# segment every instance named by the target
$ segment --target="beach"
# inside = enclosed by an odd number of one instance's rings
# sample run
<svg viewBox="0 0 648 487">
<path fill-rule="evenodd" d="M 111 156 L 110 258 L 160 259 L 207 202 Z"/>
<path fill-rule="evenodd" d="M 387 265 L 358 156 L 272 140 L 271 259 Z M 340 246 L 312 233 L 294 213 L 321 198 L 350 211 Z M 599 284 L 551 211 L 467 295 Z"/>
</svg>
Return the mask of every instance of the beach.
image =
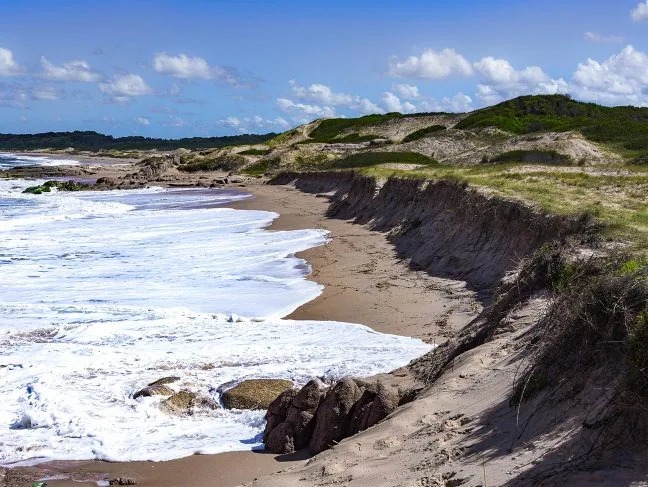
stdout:
<svg viewBox="0 0 648 487">
<path fill-rule="evenodd" d="M 303 320 L 331 320 L 361 323 L 381 332 L 420 338 L 432 344 L 446 339 L 478 313 L 481 308 L 472 294 L 459 282 L 433 278 L 424 273 L 410 270 L 406 263 L 400 261 L 385 235 L 345 221 L 325 217 L 328 204 L 326 197 L 303 193 L 291 187 L 265 185 L 256 180 L 247 182 L 241 190 L 253 194 L 254 198 L 228 205 L 240 209 L 259 209 L 278 212 L 281 216 L 272 223 L 270 230 L 305 229 L 323 229 L 329 231 L 331 240 L 326 245 L 301 252 L 298 256 L 307 260 L 313 269 L 310 279 L 325 286 L 322 295 L 297 309 L 287 318 Z M 163 462 L 122 462 L 110 463 L 97 461 L 53 462 L 32 467 L 15 469 L 5 475 L 5 485 L 23 485 L 31 479 L 63 477 L 67 480 L 49 480 L 49 485 L 77 485 L 84 480 L 95 482 L 106 478 L 123 477 L 136 478 L 138 485 L 231 485 L 236 485 L 304 462 L 298 455 L 281 456 L 249 452 L 233 452 L 213 455 L 199 455 Z M 401 381 L 408 373 L 401 371 L 386 379 Z"/>
</svg>

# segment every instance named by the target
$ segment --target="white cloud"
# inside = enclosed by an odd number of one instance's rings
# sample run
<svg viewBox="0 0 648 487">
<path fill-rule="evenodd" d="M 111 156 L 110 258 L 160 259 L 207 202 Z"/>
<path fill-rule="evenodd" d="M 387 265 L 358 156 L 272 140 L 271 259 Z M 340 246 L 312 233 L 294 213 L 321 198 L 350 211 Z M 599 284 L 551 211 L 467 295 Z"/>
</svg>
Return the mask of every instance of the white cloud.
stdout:
<svg viewBox="0 0 648 487">
<path fill-rule="evenodd" d="M 95 82 L 99 81 L 101 77 L 97 72 L 93 71 L 87 62 L 83 61 L 72 61 L 65 63 L 61 66 L 52 65 L 45 57 L 41 57 L 41 64 L 43 71 L 42 76 L 47 79 L 59 81 L 70 81 L 91 82 Z"/>
<path fill-rule="evenodd" d="M 396 84 L 391 88 L 402 98 L 408 100 L 412 100 L 416 99 L 420 97 L 419 89 L 417 86 L 406 84 Z"/>
<path fill-rule="evenodd" d="M 518 71 L 507 60 L 490 57 L 485 57 L 474 64 L 475 69 L 482 79 L 477 88 L 477 97 L 485 104 L 493 104 L 508 98 L 529 94 L 547 94 L 564 93 L 567 89 L 567 83 L 561 79 L 551 79 L 539 66 L 530 66 Z"/>
<path fill-rule="evenodd" d="M 187 79 L 195 78 L 212 79 L 212 72 L 211 68 L 205 59 L 198 57 L 190 57 L 184 54 L 180 54 L 176 56 L 169 55 L 163 52 L 157 54 L 154 58 L 153 63 L 153 67 L 156 72 L 163 74 L 168 74 L 175 77 Z"/>
<path fill-rule="evenodd" d="M 648 83 L 648 55 L 637 50 L 629 44 L 618 54 L 612 56 L 603 62 L 599 62 L 590 58 L 586 62 L 579 64 L 573 76 L 569 91 L 578 98 L 585 100 L 614 105 L 621 104 L 630 104 L 642 106 L 648 106 L 648 91 L 646 87 Z"/>
<path fill-rule="evenodd" d="M 416 111 L 416 106 L 409 102 L 403 102 L 394 94 L 390 92 L 384 92 L 382 96 L 382 102 L 387 112 L 412 113 Z"/>
<path fill-rule="evenodd" d="M 631 11 L 631 17 L 634 22 L 648 21 L 648 0 L 640 3 Z"/>
<path fill-rule="evenodd" d="M 62 92 L 52 87 L 46 86 L 40 86 L 33 89 L 31 93 L 31 98 L 35 100 L 42 101 L 53 101 L 61 99 L 63 96 Z"/>
<path fill-rule="evenodd" d="M 288 121 L 281 117 L 277 117 L 273 119 L 267 119 L 259 115 L 253 115 L 255 116 L 242 118 L 231 116 L 217 121 L 218 125 L 234 129 L 241 133 L 248 133 L 260 130 L 272 131 L 273 130 L 284 130 L 290 127 L 291 125 Z"/>
<path fill-rule="evenodd" d="M 141 125 L 146 126 L 150 125 L 150 123 L 151 123 L 149 119 L 144 117 L 137 117 L 135 120 L 135 122 Z"/>
<path fill-rule="evenodd" d="M 282 112 L 296 116 L 300 120 L 316 118 L 330 118 L 335 117 L 335 108 L 330 106 L 323 106 L 311 104 L 297 103 L 287 98 L 279 98 L 277 101 L 277 105 Z"/>
<path fill-rule="evenodd" d="M 470 63 L 460 54 L 453 49 L 446 48 L 441 51 L 437 52 L 431 49 L 426 49 L 419 57 L 415 56 L 410 56 L 405 61 L 400 61 L 393 59 L 390 63 L 389 75 L 396 77 L 400 77 L 420 79 L 440 79 L 456 74 L 466 76 L 472 74 L 472 68 Z"/>
<path fill-rule="evenodd" d="M 21 70 L 20 66 L 17 64 L 13 58 L 13 53 L 8 49 L 0 47 L 0 76 L 11 76 L 19 74 Z"/>
<path fill-rule="evenodd" d="M 598 33 L 587 31 L 589 32 L 585 32 L 584 37 L 585 40 L 596 43 L 618 43 L 623 42 L 623 38 L 619 36 L 613 35 L 606 35 Z"/>
<path fill-rule="evenodd" d="M 221 66 L 211 66 L 204 58 L 198 57 L 190 57 L 185 54 L 171 55 L 164 52 L 155 55 L 153 62 L 153 67 L 156 72 L 183 79 L 192 79 L 196 78 L 219 81 L 237 87 L 253 86 L 254 82 L 244 80 L 234 69 Z"/>
<path fill-rule="evenodd" d="M 105 83 L 100 83 L 100 89 L 103 93 L 112 97 L 115 101 L 122 102 L 127 102 L 130 98 L 140 96 L 151 94 L 153 91 L 147 84 L 141 76 L 134 74 L 129 74 L 118 76 L 114 79 Z"/>
<path fill-rule="evenodd" d="M 378 113 L 382 113 L 385 111 L 376 104 L 367 98 L 362 98 L 357 101 L 356 110 L 360 112 L 360 113 L 364 115 Z"/>
<path fill-rule="evenodd" d="M 316 83 L 306 87 L 297 85 L 294 80 L 290 80 L 289 83 L 292 88 L 292 93 L 294 97 L 300 100 L 311 102 L 322 105 L 336 106 L 341 105 L 347 106 L 352 104 L 358 98 L 351 95 L 342 93 L 336 93 L 327 85 Z"/>
</svg>

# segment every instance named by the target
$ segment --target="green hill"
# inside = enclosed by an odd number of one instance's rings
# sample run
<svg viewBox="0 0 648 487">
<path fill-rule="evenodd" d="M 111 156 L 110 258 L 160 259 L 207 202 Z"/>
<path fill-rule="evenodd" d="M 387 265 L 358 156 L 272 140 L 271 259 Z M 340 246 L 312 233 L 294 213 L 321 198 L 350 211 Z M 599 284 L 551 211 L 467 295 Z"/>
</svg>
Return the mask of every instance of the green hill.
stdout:
<svg viewBox="0 0 648 487">
<path fill-rule="evenodd" d="M 592 141 L 609 144 L 613 144 L 630 151 L 643 152 L 648 151 L 648 109 L 629 106 L 619 107 L 606 107 L 592 103 L 587 103 L 576 101 L 565 95 L 540 95 L 536 96 L 523 96 L 483 109 L 473 112 L 455 126 L 459 129 L 467 129 L 485 127 L 494 127 L 517 134 L 524 134 L 545 131 L 562 132 L 576 130 Z"/>
</svg>

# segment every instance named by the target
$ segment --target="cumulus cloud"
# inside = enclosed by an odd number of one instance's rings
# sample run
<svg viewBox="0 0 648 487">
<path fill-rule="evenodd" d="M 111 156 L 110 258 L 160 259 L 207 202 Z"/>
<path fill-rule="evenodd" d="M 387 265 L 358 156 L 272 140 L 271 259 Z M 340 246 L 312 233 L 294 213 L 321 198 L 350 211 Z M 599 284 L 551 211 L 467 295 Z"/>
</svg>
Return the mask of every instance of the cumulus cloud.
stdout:
<svg viewBox="0 0 648 487">
<path fill-rule="evenodd" d="M 420 97 L 419 89 L 417 86 L 406 84 L 396 84 L 391 88 L 402 98 L 408 100 L 414 100 Z"/>
<path fill-rule="evenodd" d="M 117 77 L 110 81 L 100 84 L 100 90 L 105 94 L 111 97 L 116 101 L 121 102 L 125 102 L 134 97 L 152 94 L 153 91 L 140 75 L 133 74 L 125 74 Z"/>
<path fill-rule="evenodd" d="M 467 76 L 472 74 L 473 70 L 471 65 L 463 56 L 453 49 L 446 48 L 439 52 L 429 49 L 424 50 L 420 56 L 411 56 L 402 61 L 394 59 L 390 62 L 389 75 L 397 77 L 420 79 L 439 79 L 448 77 L 452 75 L 460 75 Z"/>
<path fill-rule="evenodd" d="M 507 60 L 490 57 L 485 57 L 474 64 L 475 70 L 481 76 L 481 81 L 477 87 L 477 96 L 484 104 L 493 104 L 505 99 L 526 94 L 547 94 L 564 93 L 567 89 L 567 83 L 562 79 L 551 79 L 539 66 L 530 66 L 518 71 Z"/>
<path fill-rule="evenodd" d="M 208 80 L 213 80 L 237 87 L 250 87 L 256 83 L 252 80 L 244 80 L 242 75 L 232 68 L 221 66 L 211 66 L 204 58 L 198 57 L 190 57 L 185 54 L 171 55 L 163 52 L 155 55 L 153 62 L 153 68 L 156 72 L 182 79 L 193 79 L 198 78 Z"/>
<path fill-rule="evenodd" d="M 619 36 L 613 35 L 606 35 L 589 31 L 584 33 L 584 39 L 590 42 L 597 43 L 618 43 L 623 42 L 623 38 Z"/>
<path fill-rule="evenodd" d="M 390 92 L 384 92 L 381 99 L 384 106 L 387 112 L 413 113 L 417 110 L 416 106 L 411 103 L 406 101 L 402 102 L 394 93 Z"/>
<path fill-rule="evenodd" d="M 54 65 L 48 61 L 45 57 L 41 57 L 41 65 L 43 69 L 42 76 L 47 79 L 58 81 L 96 82 L 100 80 L 101 76 L 97 72 L 93 71 L 87 62 L 83 61 L 71 61 L 59 66 Z"/>
<path fill-rule="evenodd" d="M 200 57 L 190 57 L 184 54 L 180 54 L 176 56 L 169 55 L 163 52 L 157 54 L 154 58 L 153 63 L 153 67 L 155 71 L 162 74 L 167 74 L 179 78 L 189 79 L 194 78 L 211 79 L 212 75 L 212 70 L 206 60 Z"/>
<path fill-rule="evenodd" d="M 277 105 L 282 112 L 296 116 L 299 120 L 317 118 L 328 118 L 335 117 L 335 108 L 330 106 L 324 106 L 312 104 L 297 103 L 290 99 L 286 98 L 277 98 Z"/>
<path fill-rule="evenodd" d="M 135 122 L 141 125 L 146 126 L 150 125 L 150 123 L 151 123 L 149 119 L 145 117 L 137 117 L 136 119 L 135 117 Z"/>
<path fill-rule="evenodd" d="M 292 89 L 292 93 L 295 98 L 323 105 L 337 106 L 340 105 L 349 105 L 353 103 L 357 97 L 347 94 L 334 92 L 329 86 L 322 84 L 316 83 L 306 87 L 297 85 L 294 80 L 290 80 L 289 83 Z"/>
<path fill-rule="evenodd" d="M 631 12 L 631 17 L 634 22 L 648 21 L 648 0 L 646 0 L 638 4 Z"/>
<path fill-rule="evenodd" d="M 22 71 L 20 67 L 13 58 L 13 53 L 8 49 L 0 47 L 0 76 L 13 76 L 18 74 Z"/>
<path fill-rule="evenodd" d="M 572 78 L 570 86 L 570 92 L 577 97 L 584 100 L 614 105 L 621 104 L 630 104 L 642 106 L 648 106 L 648 92 L 645 87 L 648 83 L 648 55 L 628 45 L 618 54 L 614 55 L 603 61 L 599 62 L 590 58 L 586 62 L 579 64 Z"/>
</svg>

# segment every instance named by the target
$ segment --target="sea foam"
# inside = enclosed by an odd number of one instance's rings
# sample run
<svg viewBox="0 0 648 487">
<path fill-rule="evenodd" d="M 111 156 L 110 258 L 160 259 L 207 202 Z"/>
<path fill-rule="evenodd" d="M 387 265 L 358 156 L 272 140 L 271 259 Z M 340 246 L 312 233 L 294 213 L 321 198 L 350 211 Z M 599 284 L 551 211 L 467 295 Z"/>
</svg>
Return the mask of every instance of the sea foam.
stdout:
<svg viewBox="0 0 648 487">
<path fill-rule="evenodd" d="M 250 377 L 289 378 L 300 384 L 315 376 L 336 378 L 348 375 L 368 375 L 401 366 L 431 348 L 419 340 L 377 333 L 364 326 L 350 323 L 287 320 L 281 318 L 320 294 L 322 286 L 305 279 L 311 268 L 293 254 L 328 242 L 328 233 L 320 230 L 270 231 L 265 229 L 278 215 L 272 212 L 237 210 L 215 206 L 248 196 L 227 191 L 161 190 L 27 194 L 21 192 L 34 181 L 0 181 L 0 292 L 0 444 L 0 464 L 33 463 L 50 459 L 165 460 L 193 454 L 259 448 L 263 411 L 196 410 L 192 415 L 173 415 L 160 409 L 160 396 L 132 398 L 133 392 L 162 377 L 177 376 L 175 390 L 186 389 L 218 400 L 220 385 Z"/>
</svg>

